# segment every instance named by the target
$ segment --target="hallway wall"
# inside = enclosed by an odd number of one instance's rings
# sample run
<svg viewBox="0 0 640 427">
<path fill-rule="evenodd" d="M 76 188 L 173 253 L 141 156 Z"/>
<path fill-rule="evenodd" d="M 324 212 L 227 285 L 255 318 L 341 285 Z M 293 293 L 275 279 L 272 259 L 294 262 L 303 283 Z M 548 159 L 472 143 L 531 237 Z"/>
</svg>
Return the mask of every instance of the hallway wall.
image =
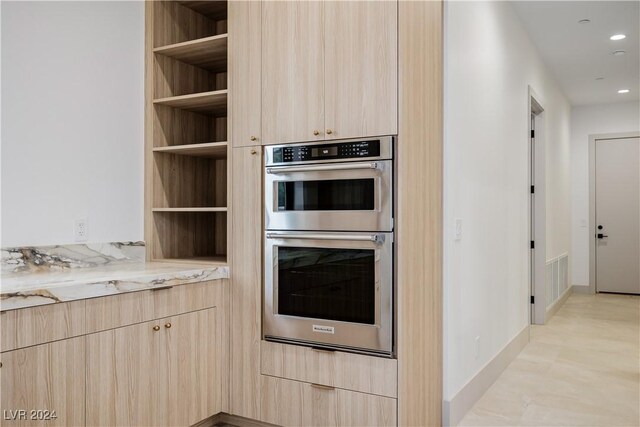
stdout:
<svg viewBox="0 0 640 427">
<path fill-rule="evenodd" d="M 589 282 L 589 239 L 590 233 L 588 228 L 589 208 L 589 135 L 638 131 L 640 130 L 640 103 L 636 101 L 622 103 L 573 107 L 571 114 L 571 166 L 572 236 L 572 262 L 573 284 L 587 286 Z"/>
<path fill-rule="evenodd" d="M 527 327 L 529 321 L 528 172 L 528 84 L 536 92 L 545 111 L 547 207 L 553 209 L 553 214 L 547 216 L 547 260 L 570 251 L 569 140 L 570 105 L 543 63 L 510 4 L 506 2 L 447 2 L 445 17 L 445 187 L 444 345 L 445 349 L 444 397 L 450 403 L 466 384 Z M 463 219 L 462 240 L 454 240 L 454 218 Z"/>
</svg>

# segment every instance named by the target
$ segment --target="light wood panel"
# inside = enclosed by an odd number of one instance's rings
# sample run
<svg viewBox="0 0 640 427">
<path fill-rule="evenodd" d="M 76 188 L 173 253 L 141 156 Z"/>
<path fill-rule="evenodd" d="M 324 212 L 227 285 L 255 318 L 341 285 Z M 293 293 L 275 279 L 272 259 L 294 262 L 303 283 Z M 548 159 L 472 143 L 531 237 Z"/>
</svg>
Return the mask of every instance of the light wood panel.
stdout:
<svg viewBox="0 0 640 427">
<path fill-rule="evenodd" d="M 303 382 L 293 381 L 267 376 L 262 376 L 262 383 L 261 394 L 262 398 L 261 411 L 261 421 L 284 426 L 316 426 L 321 427 L 338 426 L 336 393 L 336 389 L 319 388 Z"/>
<path fill-rule="evenodd" d="M 166 341 L 161 350 L 160 359 L 159 416 L 160 420 L 159 425 L 176 426 L 189 426 L 223 410 L 228 407 L 228 349 L 222 340 L 224 325 L 224 308 L 220 307 L 168 318 L 162 320 Z"/>
<path fill-rule="evenodd" d="M 391 397 L 397 397 L 397 360 L 343 352 L 318 350 L 309 347 L 290 345 L 264 341 L 261 346 L 261 370 L 262 374 L 346 389 Z"/>
<path fill-rule="evenodd" d="M 156 99 L 152 102 L 157 105 L 164 105 L 172 107 L 186 109 L 190 111 L 208 113 L 218 115 L 225 115 L 227 106 L 227 90 L 214 91 L 204 92 Z"/>
<path fill-rule="evenodd" d="M 1 342 L 1 352 L 81 335 L 85 333 L 85 301 L 74 301 L 72 302 L 51 304 L 22 309 L 5 311 L 0 314 Z"/>
<path fill-rule="evenodd" d="M 227 42 L 228 38 L 227 34 L 222 34 L 213 36 L 187 41 L 166 46 L 158 47 L 153 49 L 154 53 L 164 55 L 197 67 L 212 71 L 225 71 L 227 67 Z"/>
<path fill-rule="evenodd" d="M 5 426 L 27 426 L 32 425 L 59 426 L 71 426 L 84 425 L 85 419 L 85 340 L 83 336 L 8 352 L 1 354 L 1 407 L 3 414 L 0 425 Z M 32 410 L 40 410 L 55 411 L 56 418 L 46 421 L 34 420 L 30 418 Z M 12 421 L 4 418 L 9 415 L 4 411 L 26 409 L 27 420 Z"/>
<path fill-rule="evenodd" d="M 442 398 L 442 149 L 442 1 L 419 2 L 401 1 L 399 5 L 399 123 L 397 161 L 398 165 L 397 252 L 397 291 L 398 425 L 440 425 Z"/>
<path fill-rule="evenodd" d="M 398 425 L 397 422 L 397 400 L 363 393 L 359 393 L 338 389 L 337 392 L 337 413 L 338 425 L 342 427 L 352 427 L 373 426 L 382 427 L 386 426 L 390 427 Z"/>
<path fill-rule="evenodd" d="M 261 379 L 262 387 L 261 421 L 286 426 L 352 426 L 356 427 L 375 426 L 396 426 L 396 400 L 391 398 L 327 387 L 263 375 Z"/>
<path fill-rule="evenodd" d="M 227 142 L 211 142 L 209 143 L 189 144 L 174 146 L 157 147 L 153 148 L 154 152 L 175 154 L 216 159 L 223 159 L 227 157 Z"/>
<path fill-rule="evenodd" d="M 159 320 L 93 334 L 87 336 L 86 417 L 86 424 L 92 426 L 159 426 L 158 390 L 161 384 L 160 379 L 160 352 L 164 330 Z M 154 326 L 158 326 L 159 330 L 153 330 Z"/>
<path fill-rule="evenodd" d="M 222 307 L 228 303 L 224 298 L 224 288 L 228 286 L 227 278 L 195 284 L 181 285 L 162 289 L 128 293 L 91 299 L 86 301 L 87 316 L 87 334 L 100 331 L 148 321 L 154 319 L 170 316 L 217 306 Z"/>
<path fill-rule="evenodd" d="M 351 138 L 382 135 L 395 135 L 397 131 L 397 95 L 398 91 L 397 34 L 398 27 L 397 16 L 398 1 L 329 1 L 324 3 L 325 13 L 324 25 L 325 43 L 325 90 L 326 138 Z"/>
<path fill-rule="evenodd" d="M 229 32 L 230 36 L 229 45 L 229 84 L 231 96 L 230 101 L 231 139 L 234 147 L 248 146 L 260 144 L 261 138 L 261 30 L 262 20 L 261 13 L 262 1 L 232 1 L 229 5 Z"/>
<path fill-rule="evenodd" d="M 147 129 L 147 134 L 150 138 L 149 145 L 149 151 L 156 147 L 187 145 L 203 143 L 225 141 L 227 138 L 226 131 L 227 129 L 226 118 L 211 117 L 205 114 L 159 105 L 153 105 L 150 100 L 147 113 L 153 113 L 149 116 L 153 127 Z"/>
<path fill-rule="evenodd" d="M 178 1 L 178 3 L 195 11 L 211 19 L 218 20 L 226 19 L 228 5 L 226 0 L 184 0 L 182 1 Z"/>
<path fill-rule="evenodd" d="M 315 1 L 305 2 L 269 2 L 262 3 L 262 143 L 267 144 L 324 139 L 324 46 L 323 31 L 324 2 Z"/>
<path fill-rule="evenodd" d="M 233 214 L 231 220 L 232 251 L 231 262 L 232 279 L 231 294 L 232 307 L 231 322 L 231 353 L 233 357 L 231 361 L 231 414 L 257 419 L 260 415 L 260 348 L 261 332 L 262 222 L 262 147 L 233 148 L 232 167 L 232 204 Z"/>
</svg>

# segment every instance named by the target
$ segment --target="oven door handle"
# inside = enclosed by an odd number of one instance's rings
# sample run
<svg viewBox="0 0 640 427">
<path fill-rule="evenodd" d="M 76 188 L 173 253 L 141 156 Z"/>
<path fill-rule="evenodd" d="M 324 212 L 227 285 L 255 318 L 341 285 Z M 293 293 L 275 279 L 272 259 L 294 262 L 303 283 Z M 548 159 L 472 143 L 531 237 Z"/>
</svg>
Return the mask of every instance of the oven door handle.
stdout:
<svg viewBox="0 0 640 427">
<path fill-rule="evenodd" d="M 266 235 L 267 239 L 292 239 L 315 240 L 327 240 L 350 241 L 367 241 L 377 243 L 382 243 L 386 240 L 384 234 L 356 235 L 332 234 L 314 234 L 310 233 L 300 234 L 276 233 L 268 232 Z"/>
<path fill-rule="evenodd" d="M 280 174 L 292 172 L 304 172 L 327 171 L 350 170 L 373 169 L 378 169 L 380 165 L 378 162 L 372 162 L 368 163 L 338 164 L 325 165 L 303 166 L 268 167 L 265 171 L 269 174 Z"/>
</svg>

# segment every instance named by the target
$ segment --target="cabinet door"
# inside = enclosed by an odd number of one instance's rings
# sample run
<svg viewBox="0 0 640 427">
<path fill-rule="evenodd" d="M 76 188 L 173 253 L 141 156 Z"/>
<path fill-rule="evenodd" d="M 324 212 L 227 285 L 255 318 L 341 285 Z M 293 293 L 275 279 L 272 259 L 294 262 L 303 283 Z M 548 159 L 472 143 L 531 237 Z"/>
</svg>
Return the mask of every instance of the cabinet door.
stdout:
<svg viewBox="0 0 640 427">
<path fill-rule="evenodd" d="M 160 361 L 158 375 L 160 382 L 158 389 L 159 402 L 157 426 L 189 426 L 225 410 L 228 387 L 227 347 L 222 339 L 224 322 L 220 317 L 223 312 L 221 308 L 212 308 L 165 319 L 160 322 L 164 342 L 160 349 Z"/>
<path fill-rule="evenodd" d="M 229 65 L 229 81 L 231 112 L 231 140 L 234 147 L 255 145 L 261 143 L 261 9 L 261 1 L 228 1 Z"/>
<path fill-rule="evenodd" d="M 162 342 L 163 331 L 159 322 L 153 321 L 93 334 L 87 336 L 87 419 L 87 426 L 127 426 L 158 425 L 158 409 L 157 404 L 159 380 L 161 374 L 158 355 Z"/>
<path fill-rule="evenodd" d="M 337 401 L 338 425 L 346 427 L 361 427 L 365 426 L 392 427 L 397 425 L 397 400 L 370 394 L 361 393 L 338 389 L 337 392 Z"/>
<path fill-rule="evenodd" d="M 323 1 L 267 1 L 262 4 L 262 136 L 264 144 L 282 143 L 299 141 L 320 140 L 324 138 L 324 74 Z"/>
<path fill-rule="evenodd" d="M 317 386 L 307 383 L 266 376 L 262 376 L 262 388 L 261 421 L 284 426 L 311 426 L 326 427 L 339 425 L 337 417 L 337 396 L 336 389 Z"/>
<path fill-rule="evenodd" d="M 231 298 L 231 353 L 234 359 L 231 365 L 230 400 L 230 412 L 236 415 L 255 419 L 259 418 L 260 396 L 261 302 L 262 252 L 262 175 L 263 171 L 261 150 L 253 148 L 233 148 L 232 163 L 232 230 L 230 235 L 233 240 L 232 244 L 231 269 L 234 278 L 230 288 Z"/>
<path fill-rule="evenodd" d="M 74 338 L 2 353 L 1 357 L 2 361 L 1 375 L 2 415 L 1 425 L 6 426 L 36 425 L 49 426 L 74 426 L 85 425 L 85 337 Z"/>
<path fill-rule="evenodd" d="M 398 99 L 397 24 L 397 1 L 329 1 L 325 3 L 325 59 L 326 63 L 325 92 L 326 102 L 325 106 L 327 138 L 344 138 L 396 134 L 397 130 Z"/>
</svg>

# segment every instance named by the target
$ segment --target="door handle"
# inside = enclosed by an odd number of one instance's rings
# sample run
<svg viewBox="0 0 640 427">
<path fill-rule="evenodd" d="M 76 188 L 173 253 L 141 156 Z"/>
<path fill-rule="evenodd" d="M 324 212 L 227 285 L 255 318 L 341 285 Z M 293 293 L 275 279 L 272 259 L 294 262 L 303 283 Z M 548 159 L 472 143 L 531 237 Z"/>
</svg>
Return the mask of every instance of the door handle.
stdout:
<svg viewBox="0 0 640 427">
<path fill-rule="evenodd" d="M 287 166 L 274 168 L 270 167 L 265 170 L 269 174 L 278 174 L 292 172 L 304 172 L 327 171 L 348 170 L 371 169 L 378 169 L 380 165 L 376 162 L 369 163 L 340 164 L 328 165 L 304 166 Z"/>
<path fill-rule="evenodd" d="M 601 239 L 609 237 L 608 235 L 605 235 L 601 233 L 598 233 L 597 236 L 598 239 Z"/>
</svg>

